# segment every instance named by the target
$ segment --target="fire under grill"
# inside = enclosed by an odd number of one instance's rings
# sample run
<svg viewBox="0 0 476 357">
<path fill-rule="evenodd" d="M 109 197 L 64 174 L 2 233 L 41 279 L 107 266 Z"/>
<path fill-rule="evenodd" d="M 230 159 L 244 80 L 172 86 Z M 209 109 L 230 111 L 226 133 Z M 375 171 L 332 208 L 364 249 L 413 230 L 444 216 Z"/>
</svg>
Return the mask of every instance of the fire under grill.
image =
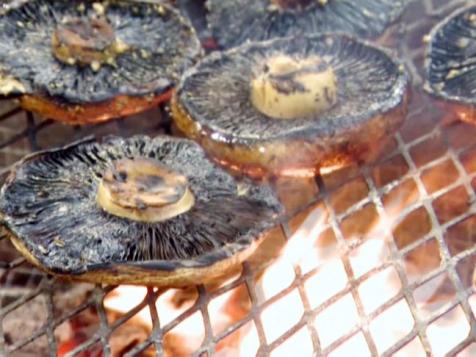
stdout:
<svg viewBox="0 0 476 357">
<path fill-rule="evenodd" d="M 468 1 L 416 0 L 411 3 L 396 31 L 401 41 L 394 43 L 412 74 L 415 85 L 410 113 L 404 126 L 390 142 L 378 163 L 368 166 L 353 166 L 322 173 L 313 180 L 277 180 L 274 184 L 289 210 L 303 205 L 307 207 L 288 222 L 272 232 L 255 255 L 243 265 L 241 272 L 216 285 L 192 287 L 186 290 L 161 290 L 153 288 L 97 286 L 59 281 L 32 268 L 15 251 L 4 236 L 0 241 L 0 354 L 16 356 L 60 355 L 79 356 L 195 355 L 199 356 L 300 355 L 398 355 L 402 356 L 445 355 L 471 356 L 476 354 L 476 294 L 473 281 L 476 255 L 476 128 L 458 121 L 453 115 L 438 110 L 434 102 L 421 92 L 422 40 L 434 23 Z M 92 134 L 99 136 L 113 134 L 128 136 L 137 133 L 155 134 L 170 131 L 166 110 L 158 109 L 141 116 L 123 119 L 95 126 L 71 127 L 48 120 L 42 121 L 18 108 L 12 101 L 1 104 L 0 125 L 0 171 L 4 179 L 12 163 L 31 151 L 62 145 Z"/>
</svg>

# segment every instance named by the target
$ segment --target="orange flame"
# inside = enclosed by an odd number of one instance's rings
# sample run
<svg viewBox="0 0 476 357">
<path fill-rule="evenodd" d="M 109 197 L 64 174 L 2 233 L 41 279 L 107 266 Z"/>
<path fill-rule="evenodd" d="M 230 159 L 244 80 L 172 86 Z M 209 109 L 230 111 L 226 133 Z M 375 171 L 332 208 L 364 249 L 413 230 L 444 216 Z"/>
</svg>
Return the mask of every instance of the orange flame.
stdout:
<svg viewBox="0 0 476 357">
<path fill-rule="evenodd" d="M 351 244 L 345 246 L 347 254 L 342 259 L 337 242 L 327 246 L 318 240 L 329 227 L 329 213 L 322 203 L 309 211 L 304 221 L 284 245 L 279 255 L 262 275 L 258 274 L 254 290 L 260 314 L 256 317 L 262 326 L 267 344 L 276 345 L 272 356 L 303 355 L 312 355 L 314 347 L 311 336 L 315 332 L 319 339 L 319 347 L 333 356 L 370 355 L 369 338 L 379 353 L 383 353 L 414 330 L 414 313 L 425 319 L 425 309 L 436 309 L 442 306 L 427 305 L 441 286 L 442 279 L 436 278 L 415 291 L 414 295 L 418 311 L 412 311 L 402 293 L 401 268 L 389 263 L 393 258 L 387 240 L 383 238 L 398 221 L 400 213 L 413 195 L 405 191 L 386 202 L 386 220 L 377 217 L 365 225 L 366 230 L 344 237 L 360 244 L 356 247 Z M 217 356 L 254 356 L 260 347 L 256 323 L 250 316 L 252 306 L 246 286 L 242 284 L 230 291 L 212 298 L 207 306 L 196 312 L 172 329 L 165 337 L 166 355 L 188 356 L 201 347 L 206 329 L 210 328 L 214 336 L 220 335 L 239 321 L 248 318 L 248 322 L 219 342 L 215 347 Z M 428 326 L 426 333 L 428 341 L 434 353 L 443 354 L 467 337 L 470 329 L 462 308 L 458 306 Z M 161 326 L 165 326 L 194 305 L 199 294 L 194 288 L 187 291 L 169 290 L 156 301 Z M 116 297 L 106 298 L 105 308 L 126 312 L 142 301 L 146 293 L 146 288 L 122 286 L 115 290 Z M 412 279 L 429 271 L 418 266 L 420 259 L 414 254 L 410 257 L 403 257 L 405 273 L 412 275 Z M 411 356 L 424 354 L 425 348 L 417 336 L 399 350 L 397 356 Z M 142 320 L 152 329 L 152 322 L 148 308 L 138 313 Z M 316 310 L 309 321 L 305 321 L 306 307 Z M 300 290 L 296 280 L 299 274 L 305 278 Z M 210 326 L 206 327 L 202 315 L 208 313 Z M 430 261 L 432 270 L 439 265 L 439 261 Z M 207 287 L 207 294 L 213 294 L 213 289 Z M 418 254 L 426 254 L 426 249 L 421 249 Z M 428 260 L 423 259 L 421 264 L 426 264 Z M 296 330 L 291 333 L 290 329 L 296 326 Z"/>
</svg>

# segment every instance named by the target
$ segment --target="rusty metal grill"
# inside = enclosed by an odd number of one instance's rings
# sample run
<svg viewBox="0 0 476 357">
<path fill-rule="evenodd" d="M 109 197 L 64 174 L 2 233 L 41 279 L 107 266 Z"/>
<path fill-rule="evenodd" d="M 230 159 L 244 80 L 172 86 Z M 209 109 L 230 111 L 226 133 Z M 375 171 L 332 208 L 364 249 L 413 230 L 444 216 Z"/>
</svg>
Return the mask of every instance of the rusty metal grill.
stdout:
<svg viewBox="0 0 476 357">
<path fill-rule="evenodd" d="M 396 45 L 412 74 L 415 85 L 410 114 L 404 126 L 389 144 L 377 164 L 361 167 L 350 167 L 322 174 L 314 180 L 304 180 L 292 183 L 283 179 L 275 183 L 287 205 L 308 204 L 308 208 L 272 234 L 285 245 L 299 228 L 313 220 L 319 220 L 319 227 L 308 237 L 319 256 L 308 266 L 299 263 L 291 265 L 291 278 L 280 277 L 281 283 L 269 293 L 263 293 L 263 280 L 268 271 L 260 263 L 260 257 L 244 264 L 240 275 L 218 286 L 200 286 L 182 296 L 189 304 L 175 316 L 165 320 L 156 302 L 168 292 L 150 287 L 141 303 L 111 321 L 104 305 L 104 298 L 118 288 L 61 282 L 33 269 L 18 255 L 5 237 L 0 239 L 0 355 L 57 355 L 59 346 L 58 327 L 92 309 L 97 317 L 87 338 L 78 342 L 68 355 L 81 356 L 95 348 L 104 356 L 114 355 L 109 342 L 112 335 L 144 309 L 148 309 L 152 326 L 146 338 L 131 345 L 122 355 L 179 355 L 168 336 L 175 328 L 198 314 L 203 335 L 193 354 L 199 356 L 236 355 L 223 350 L 224 344 L 242 331 L 252 331 L 258 342 L 257 355 L 277 355 L 297 336 L 308 344 L 310 353 L 325 355 L 336 353 L 351 341 L 361 341 L 368 355 L 412 355 L 423 354 L 474 355 L 476 343 L 476 294 L 473 282 L 473 272 L 476 262 L 476 128 L 458 121 L 453 115 L 436 109 L 435 103 L 421 92 L 422 40 L 433 24 L 447 14 L 471 1 L 413 0 L 397 30 Z M 146 133 L 152 135 L 168 130 L 163 109 L 142 115 L 95 126 L 70 127 L 48 120 L 43 121 L 21 110 L 12 102 L 2 103 L 0 114 L 0 173 L 5 177 L 11 164 L 30 151 L 61 145 L 87 135 Z M 325 313 L 345 299 L 355 304 L 356 322 L 340 335 L 330 338 L 325 333 L 334 327 L 317 322 Z M 248 303 L 244 312 L 216 332 L 211 305 L 225 294 L 234 294 Z M 380 341 L 376 332 L 387 312 L 403 307 L 412 322 L 405 331 L 385 342 Z M 346 282 L 317 303 L 313 299 L 311 286 L 320 284 L 322 272 L 336 261 L 342 268 Z M 380 274 L 389 272 L 398 287 L 390 294 L 383 293 L 371 308 L 362 291 L 368 282 Z M 452 329 L 459 323 L 467 330 L 461 338 L 448 337 L 448 341 L 455 341 L 441 352 L 435 347 L 432 326 L 447 317 Z M 295 319 L 277 332 L 270 334 L 264 315 L 271 312 L 284 312 L 286 299 L 300 306 Z M 384 257 L 375 263 L 356 261 L 357 253 L 366 250 L 370 242 L 380 242 Z M 424 295 L 427 290 L 435 291 L 429 296 Z"/>
</svg>

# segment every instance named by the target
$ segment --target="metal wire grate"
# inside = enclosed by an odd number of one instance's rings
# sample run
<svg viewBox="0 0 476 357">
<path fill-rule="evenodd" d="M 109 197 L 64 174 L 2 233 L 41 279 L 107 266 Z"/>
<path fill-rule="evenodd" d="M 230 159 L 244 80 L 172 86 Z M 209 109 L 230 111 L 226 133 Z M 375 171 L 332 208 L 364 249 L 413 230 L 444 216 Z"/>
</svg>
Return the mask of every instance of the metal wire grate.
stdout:
<svg viewBox="0 0 476 357">
<path fill-rule="evenodd" d="M 305 264 L 301 261 L 286 265 L 281 272 L 291 269 L 290 274 L 273 275 L 269 272 L 283 262 L 279 259 L 266 270 L 260 254 L 245 263 L 240 274 L 218 286 L 199 286 L 192 292 L 172 292 L 185 301 L 174 317 L 165 317 L 158 303 L 169 291 L 149 288 L 139 304 L 112 319 L 103 301 L 119 288 L 60 282 L 33 269 L 14 251 L 6 239 L 0 240 L 0 355 L 57 355 L 62 343 L 59 328 L 92 310 L 97 318 L 85 338 L 76 342 L 68 355 L 84 356 L 85 351 L 106 356 L 118 355 L 111 343 L 111 337 L 146 308 L 152 324 L 146 335 L 120 352 L 125 356 L 148 355 L 182 355 L 181 344 L 193 345 L 192 341 L 175 341 L 170 337 L 177 327 L 198 316 L 201 335 L 193 349 L 196 356 L 236 355 L 225 348 L 249 334 L 255 337 L 258 355 L 279 355 L 297 337 L 299 342 L 292 349 L 309 347 L 309 354 L 325 355 L 342 352 L 351 341 L 361 345 L 365 354 L 388 356 L 398 352 L 404 355 L 426 354 L 471 355 L 476 347 L 476 297 L 472 276 L 476 261 L 475 235 L 476 213 L 476 128 L 455 120 L 452 115 L 436 110 L 435 103 L 420 92 L 422 59 L 422 38 L 436 21 L 469 1 L 413 0 L 398 31 L 401 38 L 396 44 L 411 71 L 416 86 L 410 114 L 405 125 L 387 147 L 381 160 L 372 166 L 349 167 L 300 182 L 278 181 L 276 185 L 288 207 L 313 201 L 308 208 L 271 235 L 269 242 L 286 250 L 304 228 L 317 258 Z M 63 144 L 87 135 L 146 133 L 152 135 L 167 131 L 161 110 L 96 126 L 70 127 L 48 120 L 42 121 L 18 109 L 14 103 L 4 103 L 0 121 L 0 173 L 5 176 L 11 164 L 30 151 Z M 329 335 L 336 326 L 325 326 L 323 317 L 344 301 L 350 301 L 355 311 L 355 321 L 335 337 Z M 406 313 L 411 321 L 408 326 L 387 341 L 383 341 L 378 333 L 379 322 L 393 310 L 405 312 L 394 316 L 403 318 Z M 443 351 L 435 342 L 434 325 L 448 316 L 453 330 L 458 325 L 465 326 L 463 336 L 455 339 L 449 334 Z M 243 305 L 239 313 L 217 329 L 215 302 L 226 294 L 230 304 Z M 365 287 L 384 273 L 397 287 L 389 293 L 377 289 L 374 306 L 369 308 L 369 295 L 364 294 Z M 319 301 L 315 299 L 314 289 L 328 289 L 325 271 L 334 264 L 341 269 L 331 270 L 331 279 L 338 280 L 338 271 L 342 272 L 344 282 Z M 364 254 L 364 262 L 359 254 L 376 241 L 384 253 L 380 260 Z M 268 315 L 277 313 L 283 316 L 282 326 L 271 332 Z M 272 288 L 265 288 L 267 276 L 275 280 Z M 305 226 L 314 221 L 315 231 Z"/>
</svg>

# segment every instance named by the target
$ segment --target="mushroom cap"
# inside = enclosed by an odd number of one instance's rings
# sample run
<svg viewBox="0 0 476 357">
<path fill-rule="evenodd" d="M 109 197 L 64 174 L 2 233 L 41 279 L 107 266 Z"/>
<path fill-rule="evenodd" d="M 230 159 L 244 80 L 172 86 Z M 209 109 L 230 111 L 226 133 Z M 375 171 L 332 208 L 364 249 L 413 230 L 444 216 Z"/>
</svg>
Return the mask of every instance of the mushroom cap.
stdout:
<svg viewBox="0 0 476 357">
<path fill-rule="evenodd" d="M 238 182 L 229 174 L 212 164 L 198 145 L 189 140 L 160 136 L 153 139 L 141 136 L 125 139 L 110 137 L 100 143 L 92 139 L 73 144 L 64 148 L 32 154 L 17 164 L 1 190 L 0 199 L 0 210 L 4 224 L 10 232 L 14 243 L 30 261 L 49 272 L 56 274 L 75 276 L 79 279 L 115 283 L 149 283 L 160 284 L 173 274 L 182 271 L 185 275 L 235 257 L 252 247 L 281 217 L 283 208 L 270 188 L 246 181 Z M 155 159 L 170 170 L 174 170 L 188 179 L 190 191 L 195 195 L 195 205 L 187 212 L 162 222 L 146 223 L 110 215 L 96 203 L 96 195 L 102 176 L 116 162 L 124 159 Z M 180 277 L 172 285 L 182 284 Z"/>
<path fill-rule="evenodd" d="M 458 10 L 442 21 L 433 28 L 429 36 L 429 43 L 426 50 L 425 63 L 426 79 L 425 90 L 435 97 L 453 102 L 476 106 L 476 6 L 472 5 Z"/>
<path fill-rule="evenodd" d="M 176 6 L 184 16 L 188 18 L 195 29 L 199 38 L 204 39 L 209 36 L 209 30 L 207 24 L 207 10 L 205 4 L 207 0 L 175 0 Z"/>
<path fill-rule="evenodd" d="M 54 99 L 60 103 L 71 104 L 96 103 L 106 101 L 119 96 L 135 96 L 158 95 L 171 88 L 182 72 L 201 52 L 200 44 L 191 26 L 173 9 L 163 4 L 137 1 L 133 2 L 118 0 L 93 2 L 82 0 L 73 2 L 65 0 L 32 0 L 10 7 L 0 15 L 0 95 L 7 96 L 30 94 Z M 113 64 L 105 64 L 99 67 L 64 64 L 56 58 L 52 51 L 52 38 L 58 26 L 72 19 L 89 20 L 94 17 L 104 18 L 111 27 L 117 39 L 127 46 L 128 50 L 117 55 Z"/>
<path fill-rule="evenodd" d="M 344 34 L 321 34 L 299 37 L 280 38 L 260 43 L 249 43 L 223 53 L 213 53 L 185 73 L 177 89 L 176 100 L 180 106 L 196 124 L 202 133 L 221 143 L 239 144 L 251 146 L 267 142 L 280 142 L 288 140 L 322 140 L 323 147 L 329 142 L 338 141 L 340 136 L 362 129 L 372 119 L 388 112 L 402 104 L 407 93 L 408 77 L 403 66 L 382 49 Z M 319 57 L 332 67 L 337 80 L 337 104 L 326 111 L 313 116 L 286 120 L 274 119 L 262 113 L 253 106 L 250 100 L 250 81 L 262 71 L 267 59 L 282 54 L 297 58 Z"/>
<path fill-rule="evenodd" d="M 294 35 L 303 35 L 331 31 L 341 31 L 367 38 L 375 38 L 382 34 L 390 24 L 394 22 L 402 13 L 409 0 L 329 0 L 325 5 L 321 5 L 318 1 L 314 1 L 304 9 L 290 9 L 282 10 L 270 5 L 271 0 L 208 0 L 207 4 L 209 11 L 208 21 L 212 34 L 222 48 L 228 48 L 236 46 L 248 40 L 254 41 Z"/>
</svg>

